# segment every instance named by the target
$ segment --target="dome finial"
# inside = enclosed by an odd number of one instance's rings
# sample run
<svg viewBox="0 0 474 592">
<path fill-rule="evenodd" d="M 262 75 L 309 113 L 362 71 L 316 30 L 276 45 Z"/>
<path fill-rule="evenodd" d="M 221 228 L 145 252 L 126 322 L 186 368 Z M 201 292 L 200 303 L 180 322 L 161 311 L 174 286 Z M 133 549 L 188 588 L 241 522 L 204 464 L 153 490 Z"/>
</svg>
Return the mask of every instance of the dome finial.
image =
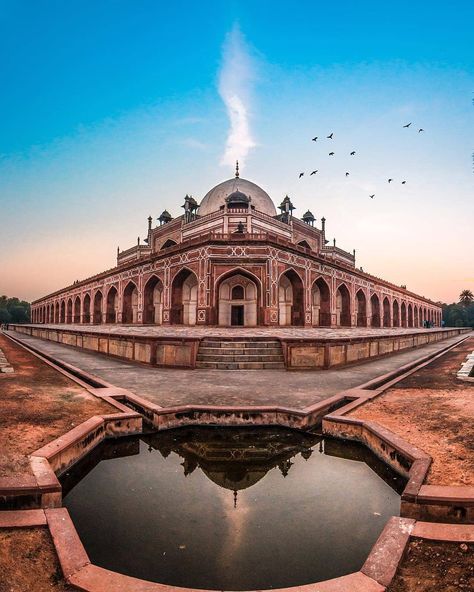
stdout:
<svg viewBox="0 0 474 592">
<path fill-rule="evenodd" d="M 236 160 L 236 164 L 235 175 L 236 178 L 239 178 L 239 164 L 238 160 Z"/>
</svg>

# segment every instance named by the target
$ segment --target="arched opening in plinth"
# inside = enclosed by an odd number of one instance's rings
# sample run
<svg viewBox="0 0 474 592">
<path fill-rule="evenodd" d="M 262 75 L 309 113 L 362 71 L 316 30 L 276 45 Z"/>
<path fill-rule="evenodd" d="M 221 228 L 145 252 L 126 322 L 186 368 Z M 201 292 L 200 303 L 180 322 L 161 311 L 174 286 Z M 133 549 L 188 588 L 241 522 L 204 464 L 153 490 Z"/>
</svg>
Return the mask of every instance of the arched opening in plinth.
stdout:
<svg viewBox="0 0 474 592">
<path fill-rule="evenodd" d="M 100 290 L 95 293 L 94 297 L 93 306 L 93 317 L 92 322 L 95 324 L 101 324 L 102 322 L 103 297 L 102 293 Z"/>
<path fill-rule="evenodd" d="M 91 321 L 91 309 L 90 311 L 91 305 L 91 299 L 89 294 L 88 293 L 84 296 L 83 305 L 83 318 L 82 322 L 85 323 L 90 323 Z"/>
<path fill-rule="evenodd" d="M 74 303 L 74 307 L 73 322 L 76 323 L 80 323 L 80 317 L 81 301 L 79 296 L 76 296 Z"/>
<path fill-rule="evenodd" d="M 371 323 L 370 323 L 372 327 L 381 327 L 380 301 L 378 295 L 374 293 L 371 297 Z"/>
<path fill-rule="evenodd" d="M 147 282 L 144 287 L 143 318 L 143 324 L 153 324 L 162 325 L 163 294 L 163 284 L 157 276 L 152 276 Z"/>
<path fill-rule="evenodd" d="M 407 323 L 408 327 L 412 328 L 413 326 L 413 309 L 411 304 L 408 304 L 407 311 L 408 318 L 407 319 Z"/>
<path fill-rule="evenodd" d="M 393 327 L 399 327 L 400 325 L 400 310 L 399 305 L 397 300 L 394 300 L 393 305 L 393 312 L 392 316 L 393 320 Z"/>
<path fill-rule="evenodd" d="M 299 326 L 304 325 L 304 295 L 303 284 L 300 277 L 294 270 L 290 269 L 282 274 L 280 277 L 278 294 L 279 300 L 279 325 L 286 325 Z"/>
<path fill-rule="evenodd" d="M 122 324 L 132 324 L 137 323 L 138 313 L 138 290 L 136 284 L 132 281 L 130 281 L 125 288 L 123 293 L 122 304 Z"/>
<path fill-rule="evenodd" d="M 361 288 L 356 294 L 357 312 L 357 327 L 367 327 L 367 300 L 364 292 Z"/>
<path fill-rule="evenodd" d="M 401 307 L 401 326 L 403 327 L 407 327 L 407 310 L 406 303 L 404 302 L 402 302 Z"/>
<path fill-rule="evenodd" d="M 71 324 L 73 319 L 73 302 L 71 298 L 67 301 L 66 319 L 66 323 L 68 324 Z"/>
<path fill-rule="evenodd" d="M 350 292 L 345 284 L 341 284 L 338 288 L 336 292 L 336 324 L 339 326 L 351 326 L 351 311 Z"/>
<path fill-rule="evenodd" d="M 331 326 L 331 318 L 330 289 L 327 283 L 322 278 L 318 278 L 313 284 L 311 293 L 312 311 L 312 326 Z"/>
<path fill-rule="evenodd" d="M 258 323 L 257 304 L 259 300 L 259 287 L 257 282 L 249 275 L 239 270 L 223 278 L 219 284 L 218 289 L 218 324 L 221 326 L 256 326 Z"/>
<path fill-rule="evenodd" d="M 195 325 L 197 316 L 198 282 L 196 275 L 191 270 L 184 268 L 173 278 L 171 293 L 171 324 Z"/>
<path fill-rule="evenodd" d="M 113 285 L 109 290 L 107 294 L 106 309 L 106 323 L 117 323 L 118 301 L 118 293 L 116 288 Z"/>
</svg>

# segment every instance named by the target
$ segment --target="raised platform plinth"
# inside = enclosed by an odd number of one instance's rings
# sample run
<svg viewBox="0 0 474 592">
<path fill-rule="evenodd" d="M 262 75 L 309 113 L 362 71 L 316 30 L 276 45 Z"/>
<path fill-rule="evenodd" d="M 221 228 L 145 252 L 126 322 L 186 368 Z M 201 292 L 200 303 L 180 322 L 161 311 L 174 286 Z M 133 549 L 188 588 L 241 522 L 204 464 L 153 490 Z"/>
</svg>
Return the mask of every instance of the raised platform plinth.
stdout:
<svg viewBox="0 0 474 592">
<path fill-rule="evenodd" d="M 175 327 L 151 326 L 89 325 L 10 325 L 9 328 L 21 333 L 119 358 L 162 367 L 196 368 L 201 342 L 213 338 L 229 343 L 243 341 L 266 342 L 270 338 L 281 343 L 285 367 L 290 370 L 321 370 L 365 361 L 450 338 L 471 331 L 466 328 L 400 329 L 372 329 L 352 328 L 336 329 L 283 327 L 237 328 L 179 326 Z M 259 369 L 258 359 L 253 368 Z"/>
</svg>

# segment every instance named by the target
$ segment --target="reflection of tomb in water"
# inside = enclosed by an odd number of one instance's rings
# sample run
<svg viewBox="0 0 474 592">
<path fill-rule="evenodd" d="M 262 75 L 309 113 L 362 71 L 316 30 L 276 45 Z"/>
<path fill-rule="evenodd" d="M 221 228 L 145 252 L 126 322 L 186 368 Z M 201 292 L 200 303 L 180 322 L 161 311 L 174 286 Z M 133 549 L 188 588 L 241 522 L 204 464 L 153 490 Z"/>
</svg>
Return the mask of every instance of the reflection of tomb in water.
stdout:
<svg viewBox="0 0 474 592">
<path fill-rule="evenodd" d="M 258 482 L 271 470 L 277 468 L 283 477 L 287 476 L 293 463 L 291 459 L 298 454 L 307 460 L 312 455 L 315 444 L 323 441 L 321 437 L 310 434 L 261 428 L 256 429 L 250 428 L 240 429 L 201 428 L 197 430 L 181 429 L 170 433 L 167 443 L 163 433 L 148 435 L 142 438 L 152 449 L 158 449 L 165 459 L 173 451 L 183 459 L 182 465 L 185 476 L 190 475 L 198 468 L 212 481 L 218 486 L 233 491 L 235 499 L 239 490 L 247 489 Z"/>
</svg>

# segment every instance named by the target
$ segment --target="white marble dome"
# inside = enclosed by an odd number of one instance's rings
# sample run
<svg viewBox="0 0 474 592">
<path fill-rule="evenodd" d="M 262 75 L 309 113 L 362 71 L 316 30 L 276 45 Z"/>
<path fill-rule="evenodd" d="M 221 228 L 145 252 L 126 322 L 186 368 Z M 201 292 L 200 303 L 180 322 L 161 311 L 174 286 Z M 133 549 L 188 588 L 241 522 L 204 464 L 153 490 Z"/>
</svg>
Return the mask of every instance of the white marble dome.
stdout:
<svg viewBox="0 0 474 592">
<path fill-rule="evenodd" d="M 197 213 L 201 216 L 220 210 L 226 203 L 226 198 L 237 191 L 250 198 L 250 204 L 256 210 L 272 216 L 276 216 L 277 212 L 274 204 L 269 195 L 260 187 L 254 183 L 245 179 L 239 177 L 235 177 L 221 183 L 212 188 L 204 197 L 200 205 Z"/>
</svg>

